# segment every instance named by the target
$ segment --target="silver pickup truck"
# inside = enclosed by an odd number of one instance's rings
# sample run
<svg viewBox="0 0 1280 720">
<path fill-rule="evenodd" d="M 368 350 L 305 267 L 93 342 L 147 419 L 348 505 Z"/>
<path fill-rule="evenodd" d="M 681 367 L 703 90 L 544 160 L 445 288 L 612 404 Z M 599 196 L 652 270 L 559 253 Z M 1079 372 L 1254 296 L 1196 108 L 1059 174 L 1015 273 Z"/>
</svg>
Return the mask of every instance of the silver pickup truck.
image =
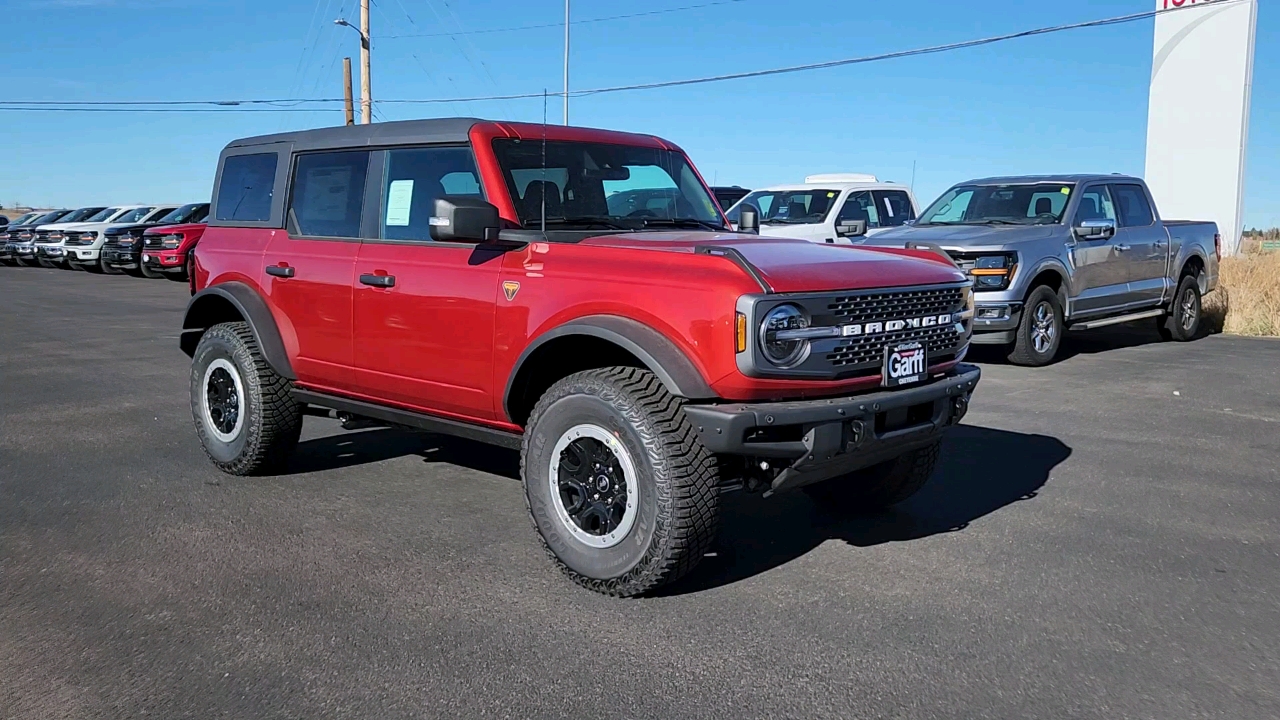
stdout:
<svg viewBox="0 0 1280 720">
<path fill-rule="evenodd" d="M 976 313 L 973 343 L 1011 345 L 1009 359 L 1015 364 L 1037 366 L 1051 363 L 1060 348 L 1063 332 L 1152 318 L 1165 339 L 1189 340 L 1198 335 L 1202 296 L 1216 289 L 1220 254 L 1218 229 L 1213 222 L 1162 221 L 1143 180 L 1114 174 L 990 178 L 962 183 L 946 191 L 914 223 L 864 239 L 861 244 L 899 247 L 907 245 L 944 251 L 971 276 L 975 287 Z"/>
</svg>

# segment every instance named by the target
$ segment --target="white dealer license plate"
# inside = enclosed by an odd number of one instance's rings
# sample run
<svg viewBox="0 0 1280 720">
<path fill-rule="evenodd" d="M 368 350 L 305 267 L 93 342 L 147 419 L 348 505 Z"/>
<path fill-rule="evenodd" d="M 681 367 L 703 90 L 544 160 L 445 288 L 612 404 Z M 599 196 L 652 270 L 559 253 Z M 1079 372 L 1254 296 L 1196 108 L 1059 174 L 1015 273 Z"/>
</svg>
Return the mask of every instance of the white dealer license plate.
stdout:
<svg viewBox="0 0 1280 720">
<path fill-rule="evenodd" d="M 894 387 L 923 381 L 927 376 L 927 356 L 925 347 L 919 342 L 886 347 L 884 363 L 882 371 L 883 387 Z"/>
</svg>

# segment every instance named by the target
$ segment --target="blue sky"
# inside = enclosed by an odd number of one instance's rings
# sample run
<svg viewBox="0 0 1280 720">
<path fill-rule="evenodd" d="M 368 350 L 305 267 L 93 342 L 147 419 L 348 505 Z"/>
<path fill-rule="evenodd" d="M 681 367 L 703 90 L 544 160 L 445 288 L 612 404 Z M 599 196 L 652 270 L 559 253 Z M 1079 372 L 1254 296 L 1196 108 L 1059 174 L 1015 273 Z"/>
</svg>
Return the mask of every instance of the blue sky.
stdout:
<svg viewBox="0 0 1280 720">
<path fill-rule="evenodd" d="M 926 203 L 954 182 L 985 175 L 1051 172 L 1143 172 L 1152 21 L 1081 30 L 944 54 L 719 84 L 573 99 L 572 124 L 655 133 L 683 145 L 709 181 L 750 187 L 798 180 L 813 172 L 855 171 L 908 183 L 915 162 L 915 193 Z M 118 100 L 340 97 L 341 55 L 357 56 L 357 34 L 331 23 L 339 15 L 355 19 L 354 0 L 9 0 L 4 17 L 10 32 L 0 47 L 0 81 L 12 100 Z M 574 27 L 572 86 L 586 88 L 735 72 L 891 51 L 1148 10 L 1151 0 L 1082 0 L 1028 3 L 1023 0 L 897 0 L 893 2 L 778 3 L 772 0 L 738 0 L 696 10 Z M 180 202 L 208 199 L 218 150 L 235 137 L 342 123 L 340 109 L 304 113 L 188 114 L 109 114 L 0 112 L 0 202 L 68 206 L 105 202 Z M 374 99 L 438 98 L 557 90 L 561 86 L 562 32 L 559 28 L 467 36 L 391 39 L 386 35 L 479 30 L 560 20 L 562 0 L 374 0 Z M 1260 10 L 1246 198 L 1245 226 L 1280 226 L 1280 20 L 1265 2 Z M 387 120 L 456 115 L 541 121 L 544 103 L 534 100 L 377 107 Z M 709 0 L 574 0 L 575 17 L 588 18 L 693 5 Z M 548 117 L 558 122 L 562 106 L 552 97 Z"/>
</svg>

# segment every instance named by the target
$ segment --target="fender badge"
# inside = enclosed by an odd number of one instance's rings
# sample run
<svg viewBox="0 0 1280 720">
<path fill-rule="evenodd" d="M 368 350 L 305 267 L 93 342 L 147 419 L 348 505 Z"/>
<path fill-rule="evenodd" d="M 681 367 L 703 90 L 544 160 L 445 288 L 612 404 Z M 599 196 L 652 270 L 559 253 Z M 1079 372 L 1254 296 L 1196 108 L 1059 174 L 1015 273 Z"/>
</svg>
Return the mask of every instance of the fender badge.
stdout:
<svg viewBox="0 0 1280 720">
<path fill-rule="evenodd" d="M 513 301 L 520 288 L 520 283 L 513 281 L 503 281 L 502 286 L 503 290 L 508 301 Z"/>
</svg>

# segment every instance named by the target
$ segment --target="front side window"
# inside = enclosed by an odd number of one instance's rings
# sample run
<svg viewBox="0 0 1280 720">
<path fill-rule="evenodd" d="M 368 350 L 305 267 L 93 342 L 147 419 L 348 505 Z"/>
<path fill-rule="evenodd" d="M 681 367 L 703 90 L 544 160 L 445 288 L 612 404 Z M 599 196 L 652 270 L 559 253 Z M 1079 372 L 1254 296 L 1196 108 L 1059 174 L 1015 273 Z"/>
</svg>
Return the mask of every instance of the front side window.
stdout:
<svg viewBox="0 0 1280 720">
<path fill-rule="evenodd" d="M 1118 205 L 1120 224 L 1126 227 L 1144 227 L 1154 224 L 1154 215 L 1145 193 L 1141 186 L 1129 184 L 1112 185 L 1115 200 Z"/>
<path fill-rule="evenodd" d="M 932 204 L 921 216 L 919 225 L 1035 225 L 1060 223 L 1074 186 L 1057 183 L 1036 183 L 1038 184 L 959 186 L 952 188 Z"/>
<path fill-rule="evenodd" d="M 544 220 L 550 226 L 587 228 L 598 227 L 614 230 L 640 230 L 652 227 L 724 228 L 716 203 L 683 154 L 672 150 L 615 144 L 561 141 L 548 142 L 495 139 L 493 146 L 523 227 L 538 228 Z"/>
<path fill-rule="evenodd" d="M 850 193 L 836 219 L 837 225 L 844 222 L 860 220 L 866 223 L 867 228 L 880 227 L 880 217 L 878 209 L 870 191 L 859 191 Z"/>
<path fill-rule="evenodd" d="M 230 156 L 224 162 L 218 193 L 218 200 L 215 218 L 220 221 L 263 222 L 270 220 L 278 157 L 276 153 Z"/>
<path fill-rule="evenodd" d="M 380 221 L 380 236 L 384 239 L 430 241 L 430 220 L 434 212 L 434 201 L 443 195 L 466 195 L 483 197 L 475 162 L 471 149 L 464 147 L 440 147 L 391 150 L 387 152 L 386 167 L 382 188 L 382 217 Z"/>
<path fill-rule="evenodd" d="M 759 209 L 761 224 L 811 224 L 822 223 L 838 197 L 840 191 L 823 189 L 807 189 L 794 191 L 777 191 L 763 190 L 750 193 L 737 204 L 730 216 L 731 222 L 737 222 L 740 215 L 740 209 L 749 204 Z"/>
<path fill-rule="evenodd" d="M 1096 185 L 1088 188 L 1082 192 L 1075 218 L 1074 225 L 1080 225 L 1083 221 L 1100 220 L 1110 220 L 1114 222 L 1117 218 L 1111 195 L 1106 185 Z"/>
<path fill-rule="evenodd" d="M 369 155 L 367 151 L 305 154 L 297 158 L 289 207 L 288 218 L 290 232 L 298 235 L 316 237 L 359 238 Z"/>
</svg>

